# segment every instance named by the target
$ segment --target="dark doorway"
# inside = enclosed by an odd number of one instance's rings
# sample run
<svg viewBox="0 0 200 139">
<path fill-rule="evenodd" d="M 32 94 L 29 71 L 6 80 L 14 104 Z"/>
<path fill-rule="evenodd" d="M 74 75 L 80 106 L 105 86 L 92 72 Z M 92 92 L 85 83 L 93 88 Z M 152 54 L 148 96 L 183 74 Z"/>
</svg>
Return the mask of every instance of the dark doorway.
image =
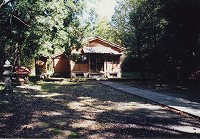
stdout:
<svg viewBox="0 0 200 139">
<path fill-rule="evenodd" d="M 103 55 L 93 55 L 92 57 L 91 55 L 90 64 L 90 68 L 91 72 L 97 72 L 104 71 L 104 59 Z"/>
</svg>

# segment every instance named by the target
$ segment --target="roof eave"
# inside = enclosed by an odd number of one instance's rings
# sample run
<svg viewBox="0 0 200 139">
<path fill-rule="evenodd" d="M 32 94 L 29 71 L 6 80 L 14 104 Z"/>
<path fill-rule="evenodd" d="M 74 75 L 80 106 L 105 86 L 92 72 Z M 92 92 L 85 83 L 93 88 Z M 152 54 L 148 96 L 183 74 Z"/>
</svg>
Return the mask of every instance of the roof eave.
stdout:
<svg viewBox="0 0 200 139">
<path fill-rule="evenodd" d="M 93 37 L 95 38 L 88 39 L 87 43 L 88 42 L 89 42 L 93 41 L 97 39 L 112 46 L 119 49 L 123 51 L 127 49 L 123 47 L 114 43 L 110 42 L 109 42 L 106 40 L 102 38 L 98 37 Z"/>
</svg>

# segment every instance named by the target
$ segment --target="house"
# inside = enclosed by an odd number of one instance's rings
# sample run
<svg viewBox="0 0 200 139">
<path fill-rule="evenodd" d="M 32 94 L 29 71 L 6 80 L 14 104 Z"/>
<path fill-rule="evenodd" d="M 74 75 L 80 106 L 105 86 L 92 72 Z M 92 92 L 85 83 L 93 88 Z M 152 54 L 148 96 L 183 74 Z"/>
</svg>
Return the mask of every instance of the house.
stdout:
<svg viewBox="0 0 200 139">
<path fill-rule="evenodd" d="M 57 75 L 71 76 L 72 78 L 81 77 L 95 78 L 100 77 L 107 77 L 109 78 L 116 77 L 120 78 L 122 74 L 121 68 L 123 60 L 124 60 L 124 52 L 125 48 L 122 47 L 113 43 L 111 43 L 101 38 L 97 37 L 86 40 L 86 45 L 79 49 L 74 49 L 72 50 L 72 54 L 79 55 L 79 59 L 75 60 L 70 59 L 64 56 L 66 55 L 63 54 L 57 55 L 53 57 L 53 60 L 54 74 Z"/>
</svg>

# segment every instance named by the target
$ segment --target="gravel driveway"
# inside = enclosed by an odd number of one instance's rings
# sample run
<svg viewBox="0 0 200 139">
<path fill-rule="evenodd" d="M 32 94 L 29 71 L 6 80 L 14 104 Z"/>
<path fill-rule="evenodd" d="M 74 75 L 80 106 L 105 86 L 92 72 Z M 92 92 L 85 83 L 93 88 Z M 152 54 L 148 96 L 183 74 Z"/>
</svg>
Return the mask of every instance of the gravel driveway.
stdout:
<svg viewBox="0 0 200 139">
<path fill-rule="evenodd" d="M 0 99 L 0 137 L 4 137 L 43 138 L 57 138 L 61 137 L 78 138 L 98 138 L 96 139 L 105 138 L 200 138 L 200 121 L 192 117 L 176 112 L 145 99 L 116 90 L 99 84 L 94 81 L 80 82 L 73 82 L 64 81 L 60 82 L 41 82 L 36 85 L 26 86 L 22 88 L 16 88 L 14 94 L 10 95 L 5 95 L 1 94 Z"/>
</svg>

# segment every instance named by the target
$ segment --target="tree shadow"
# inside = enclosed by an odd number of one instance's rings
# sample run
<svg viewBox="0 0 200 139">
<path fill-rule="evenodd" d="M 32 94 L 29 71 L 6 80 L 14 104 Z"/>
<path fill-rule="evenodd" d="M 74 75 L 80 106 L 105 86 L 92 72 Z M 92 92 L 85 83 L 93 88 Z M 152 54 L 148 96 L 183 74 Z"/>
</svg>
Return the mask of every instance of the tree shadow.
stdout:
<svg viewBox="0 0 200 139">
<path fill-rule="evenodd" d="M 106 131 L 109 132 L 113 132 L 117 135 L 122 135 L 119 137 L 134 137 L 138 138 L 142 137 L 155 138 L 187 138 L 200 137 L 200 134 L 196 134 L 195 132 L 188 131 L 187 129 L 183 129 L 188 127 L 188 125 L 193 127 L 193 129 L 196 128 L 200 128 L 199 123 L 194 124 L 192 121 L 185 120 L 185 119 L 179 116 L 175 115 L 170 112 L 166 112 L 166 110 L 160 109 L 155 111 L 144 108 L 139 109 L 131 111 L 110 111 L 104 112 L 99 115 L 98 115 L 96 119 L 100 122 L 102 118 L 107 120 L 103 120 L 102 122 L 106 121 L 108 123 L 112 123 L 113 127 L 107 129 Z M 108 116 L 113 118 L 110 119 L 106 119 L 107 118 Z M 119 136 L 114 136 L 117 137 Z"/>
<path fill-rule="evenodd" d="M 184 131 L 175 128 L 180 126 L 181 128 L 188 127 L 188 126 L 193 128 L 200 129 L 199 125 L 190 118 L 182 117 L 164 109 L 156 104 L 141 98 L 128 94 L 123 94 L 123 92 L 104 86 L 94 82 L 62 83 L 52 83 L 44 82 L 39 89 L 33 88 L 19 88 L 15 89 L 14 93 L 8 95 L 0 94 L 0 137 L 13 138 L 19 137 L 28 138 L 43 138 L 64 137 L 97 138 L 104 137 L 102 138 L 118 137 L 122 138 L 143 137 L 200 137 L 200 135 L 192 132 Z"/>
<path fill-rule="evenodd" d="M 4 95 L 6 94 L 1 94 L 0 109 L 1 113 L 0 118 L 1 127 L 0 125 L 0 137 L 18 137 L 37 138 L 42 137 L 47 138 L 56 136 L 61 134 L 63 129 L 71 129 L 68 125 L 73 116 L 78 118 L 79 114 L 71 109 L 69 109 L 66 105 L 62 104 L 62 101 L 56 101 L 51 97 L 37 97 L 38 94 L 41 94 L 42 91 L 33 90 L 29 89 L 22 89 L 16 91 L 12 94 Z M 64 121 L 64 126 L 62 126 L 62 121 Z M 21 92 L 26 92 L 25 94 Z"/>
<path fill-rule="evenodd" d="M 160 86 L 158 83 L 154 82 L 150 82 L 150 81 L 145 84 L 145 85 L 138 81 L 130 81 L 130 82 L 125 80 L 124 82 L 118 82 L 129 86 L 137 87 L 138 88 L 147 90 L 152 91 L 159 93 L 168 95 L 172 96 L 177 97 L 191 101 L 194 101 L 200 103 L 200 99 L 199 97 L 195 97 L 200 94 L 200 89 L 195 85 L 176 85 L 176 83 L 172 84 L 163 84 L 163 86 Z"/>
</svg>

